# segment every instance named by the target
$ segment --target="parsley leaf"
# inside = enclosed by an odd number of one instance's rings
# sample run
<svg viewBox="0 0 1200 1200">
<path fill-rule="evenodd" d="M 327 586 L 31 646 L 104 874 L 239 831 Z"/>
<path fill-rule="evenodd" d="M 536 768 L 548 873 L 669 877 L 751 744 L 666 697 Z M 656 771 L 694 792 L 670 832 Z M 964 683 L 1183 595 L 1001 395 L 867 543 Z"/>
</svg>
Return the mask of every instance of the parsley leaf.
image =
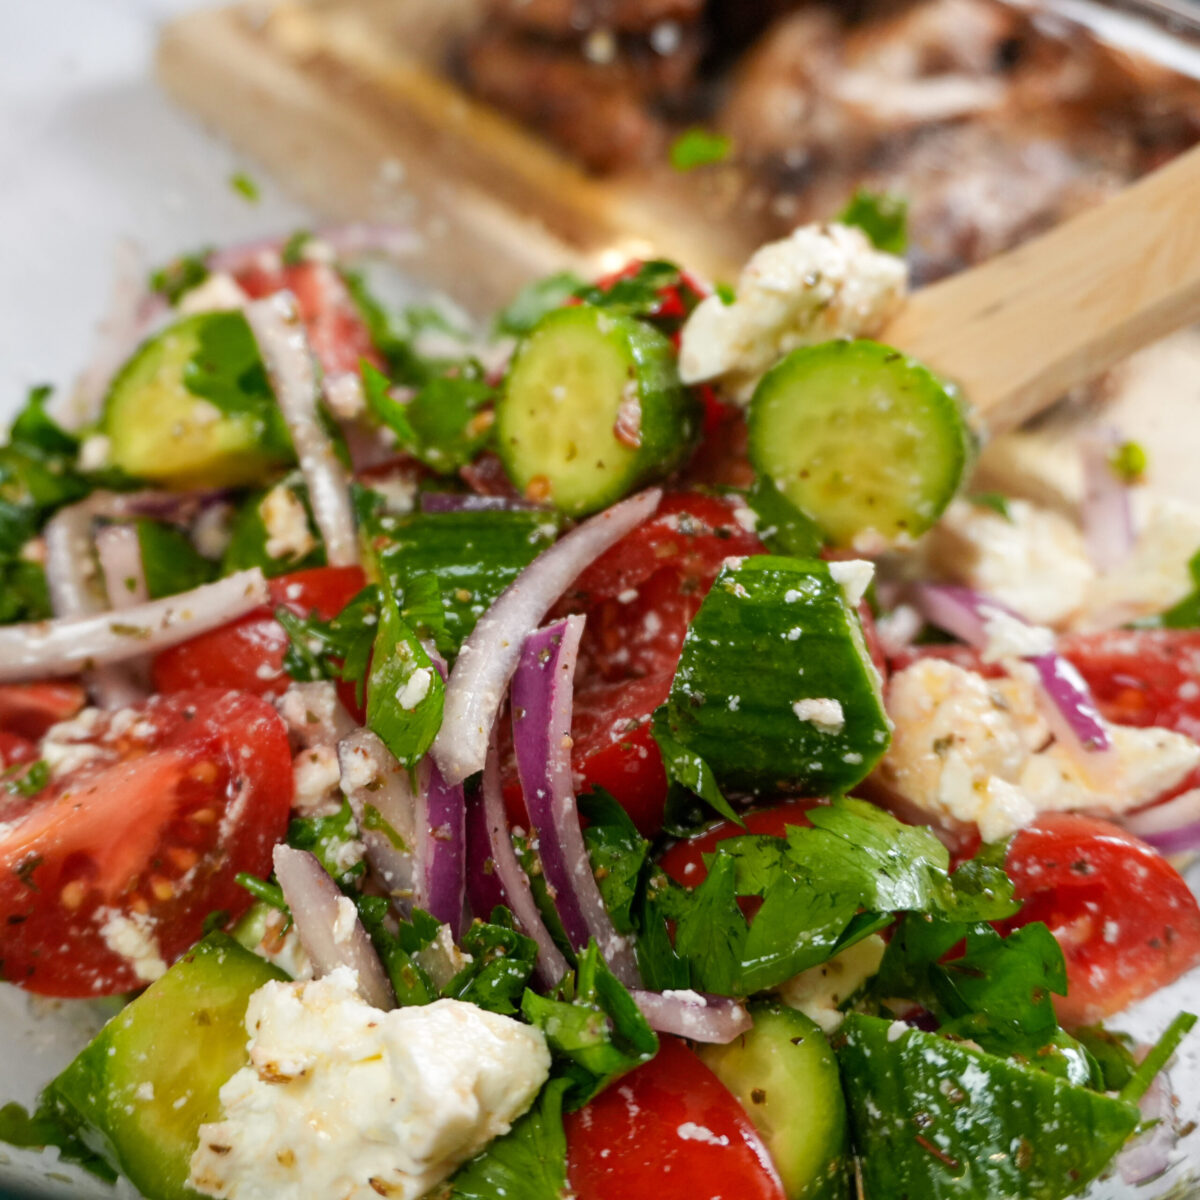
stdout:
<svg viewBox="0 0 1200 1200">
<path fill-rule="evenodd" d="M 898 255 L 904 255 L 908 242 L 907 217 L 907 201 L 900 197 L 885 193 L 877 193 L 859 188 L 836 219 L 839 223 L 861 228 L 878 250 Z"/>
<path fill-rule="evenodd" d="M 27 798 L 37 795 L 47 786 L 50 776 L 50 770 L 48 762 L 42 758 L 33 762 L 15 764 L 0 772 L 0 780 L 6 793 Z"/>
<path fill-rule="evenodd" d="M 537 952 L 537 943 L 516 930 L 511 913 L 505 908 L 495 908 L 489 922 L 477 920 L 466 930 L 461 941 L 462 949 L 472 956 L 472 961 L 450 980 L 442 990 L 442 996 L 471 1002 L 482 1008 L 505 1015 L 517 1014 L 522 996 L 533 973 Z"/>
<path fill-rule="evenodd" d="M 584 836 L 596 881 L 615 928 L 624 935 L 634 932 L 632 909 L 642 868 L 647 860 L 649 842 L 639 834 L 636 827 L 620 804 L 604 789 L 598 788 L 578 798 L 578 810 L 588 823 Z"/>
<path fill-rule="evenodd" d="M 727 819 L 741 824 L 740 820 L 721 791 L 713 771 L 699 755 L 689 750 L 672 735 L 669 726 L 666 705 L 654 711 L 651 728 L 652 734 L 659 747 L 668 781 L 705 801 L 716 812 Z M 680 828 L 680 816 L 676 808 L 675 818 L 667 824 L 667 832 L 686 832 Z"/>
<path fill-rule="evenodd" d="M 217 565 L 201 555 L 186 532 L 174 526 L 147 519 L 141 519 L 135 524 L 148 595 L 152 600 L 190 590 L 213 580 L 217 572 Z"/>
<path fill-rule="evenodd" d="M 586 286 L 583 280 L 572 272 L 561 272 L 534 281 L 523 288 L 508 305 L 496 315 L 494 328 L 496 333 L 502 335 L 521 336 L 527 333 L 547 314 L 561 306 L 580 289 Z"/>
<path fill-rule="evenodd" d="M 173 307 L 184 294 L 205 281 L 209 275 L 208 259 L 212 252 L 211 247 L 206 247 L 194 253 L 177 257 L 152 273 L 149 280 L 150 289 L 165 298 Z"/>
<path fill-rule="evenodd" d="M 521 1009 L 527 1021 L 543 1030 L 563 1076 L 569 1081 L 565 1098 L 569 1108 L 579 1108 L 612 1080 L 655 1056 L 659 1042 L 632 998 L 607 967 L 593 939 L 579 957 L 573 988 L 569 976 L 557 999 L 526 990 Z"/>
<path fill-rule="evenodd" d="M 679 135 L 671 145 L 669 154 L 671 165 L 676 171 L 685 172 L 704 166 L 721 162 L 729 157 L 733 146 L 732 140 L 727 134 L 715 133 L 700 127 L 694 127 Z"/>
<path fill-rule="evenodd" d="M 291 847 L 312 852 L 323 867 L 341 887 L 346 888 L 363 875 L 365 868 L 357 838 L 358 830 L 349 802 L 344 799 L 338 813 L 327 816 L 303 817 L 294 818 L 289 824 L 286 840 Z"/>
<path fill-rule="evenodd" d="M 543 1089 L 533 1107 L 515 1123 L 510 1131 L 490 1144 L 484 1152 L 461 1168 L 449 1182 L 447 1193 L 434 1193 L 435 1197 L 445 1196 L 446 1200 L 510 1200 L 516 1196 L 524 1200 L 560 1200 L 569 1194 L 566 1177 L 566 1144 L 562 1112 L 568 1080 L 558 1079 L 549 1082 Z"/>
</svg>

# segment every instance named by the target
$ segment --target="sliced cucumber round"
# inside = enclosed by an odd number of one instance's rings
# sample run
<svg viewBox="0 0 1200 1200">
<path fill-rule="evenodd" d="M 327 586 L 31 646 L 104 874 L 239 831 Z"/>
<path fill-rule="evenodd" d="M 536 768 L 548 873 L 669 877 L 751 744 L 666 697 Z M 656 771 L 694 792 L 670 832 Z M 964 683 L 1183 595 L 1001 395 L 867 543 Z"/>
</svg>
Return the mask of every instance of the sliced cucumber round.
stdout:
<svg viewBox="0 0 1200 1200">
<path fill-rule="evenodd" d="M 775 1002 L 752 1006 L 753 1030 L 727 1045 L 701 1047 L 701 1057 L 742 1104 L 764 1140 L 779 1173 L 787 1200 L 841 1200 L 848 1195 L 847 1114 L 836 1058 L 819 1027 L 804 1015 Z"/>
<path fill-rule="evenodd" d="M 683 462 L 699 428 L 697 401 L 680 384 L 674 348 L 664 336 L 640 320 L 583 305 L 554 311 L 541 319 L 518 348 L 496 411 L 497 449 L 513 482 L 531 498 L 545 500 L 574 517 L 607 507 L 644 483 L 663 477 Z"/>
<path fill-rule="evenodd" d="M 972 451 L 972 438 L 956 396 L 925 367 L 891 348 L 870 340 L 830 342 L 793 351 L 762 378 L 752 398 L 749 415 L 749 456 L 756 469 L 771 480 L 791 503 L 815 521 L 833 544 L 869 550 L 871 542 L 894 543 L 919 536 L 935 522 L 961 485 Z"/>
<path fill-rule="evenodd" d="M 180 488 L 226 486 L 258 482 L 270 468 L 293 460 L 290 438 L 267 379 L 252 332 L 241 312 L 209 312 L 185 318 L 146 341 L 116 377 L 109 390 L 103 420 L 113 464 L 128 474 Z"/>
</svg>

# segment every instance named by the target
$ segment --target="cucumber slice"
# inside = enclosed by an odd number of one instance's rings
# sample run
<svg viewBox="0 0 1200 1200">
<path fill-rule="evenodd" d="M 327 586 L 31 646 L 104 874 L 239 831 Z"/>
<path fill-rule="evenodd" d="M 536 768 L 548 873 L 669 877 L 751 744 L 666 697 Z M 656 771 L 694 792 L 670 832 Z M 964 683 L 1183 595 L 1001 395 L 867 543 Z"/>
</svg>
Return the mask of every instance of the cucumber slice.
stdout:
<svg viewBox="0 0 1200 1200">
<path fill-rule="evenodd" d="M 102 425 L 110 440 L 112 464 L 129 474 L 179 488 L 226 486 L 258 482 L 270 468 L 293 460 L 289 434 L 273 396 L 251 329 L 240 312 L 209 312 L 185 318 L 145 342 L 110 385 Z"/>
<path fill-rule="evenodd" d="M 919 536 L 935 522 L 961 485 L 972 451 L 972 438 L 957 398 L 926 367 L 879 343 L 863 340 L 830 342 L 793 351 L 763 377 L 755 391 L 749 410 L 749 456 L 756 469 L 773 481 L 786 498 L 815 521 L 833 544 L 869 549 L 872 542 L 892 543 Z"/>
<path fill-rule="evenodd" d="M 247 1061 L 244 1017 L 250 995 L 268 981 L 287 979 L 283 973 L 224 934 L 215 933 L 205 938 L 113 1019 L 48 1088 L 46 1096 L 77 1129 L 79 1138 L 153 1200 L 192 1200 L 197 1194 L 186 1186 L 191 1156 L 197 1145 L 200 1124 L 220 1119 L 219 1089 Z"/>
<path fill-rule="evenodd" d="M 773 1003 L 753 1006 L 754 1028 L 728 1045 L 700 1047 L 700 1056 L 742 1104 L 764 1140 L 779 1173 L 788 1200 L 840 1200 L 848 1195 L 847 1116 L 836 1059 L 819 1027 L 803 1015 L 784 1006 Z"/>
<path fill-rule="evenodd" d="M 697 403 L 679 382 L 675 350 L 662 334 L 634 318 L 582 305 L 554 311 L 539 321 L 517 351 L 496 411 L 497 449 L 511 478 L 530 498 L 547 500 L 574 517 L 604 508 L 650 480 L 664 476 L 683 462 L 699 428 Z"/>
<path fill-rule="evenodd" d="M 1069 1083 L 1028 1065 L 990 1055 L 971 1046 L 876 1017 L 850 1014 L 835 1039 L 861 1171 L 863 1200 L 973 1200 L 984 1197 L 1019 1197 L 1023 1200 L 1060 1200 L 1078 1194 L 1105 1168 L 1140 1122 L 1136 1105 Z"/>
<path fill-rule="evenodd" d="M 708 764 L 719 784 L 754 792 L 823 795 L 849 791 L 871 771 L 890 743 L 890 725 L 883 706 L 879 679 L 864 643 L 859 617 L 824 561 L 762 556 L 726 563 L 689 627 L 665 709 L 666 729 L 675 741 Z"/>
</svg>

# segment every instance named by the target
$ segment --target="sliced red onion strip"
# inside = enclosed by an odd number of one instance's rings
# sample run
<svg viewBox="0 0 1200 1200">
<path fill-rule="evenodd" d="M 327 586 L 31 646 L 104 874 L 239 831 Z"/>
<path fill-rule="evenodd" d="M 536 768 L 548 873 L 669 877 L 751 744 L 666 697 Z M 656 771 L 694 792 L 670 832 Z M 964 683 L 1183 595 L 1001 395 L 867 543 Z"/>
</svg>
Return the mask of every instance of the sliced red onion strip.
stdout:
<svg viewBox="0 0 1200 1200">
<path fill-rule="evenodd" d="M 1146 1183 L 1162 1175 L 1171 1164 L 1172 1152 L 1178 1140 L 1178 1132 L 1170 1084 L 1165 1072 L 1160 1072 L 1151 1084 L 1139 1103 L 1143 1122 L 1156 1121 L 1153 1126 L 1126 1144 L 1117 1157 L 1116 1164 L 1124 1182 L 1135 1185 Z"/>
<path fill-rule="evenodd" d="M 1117 477 L 1112 465 L 1112 456 L 1122 443 L 1120 432 L 1110 426 L 1090 427 L 1080 438 L 1084 491 L 1081 509 L 1084 538 L 1089 556 L 1098 570 L 1105 572 L 1112 570 L 1128 557 L 1136 541 L 1129 487 Z"/>
<path fill-rule="evenodd" d="M 712 1044 L 727 1044 L 753 1027 L 753 1022 L 745 1006 L 728 997 L 711 996 L 689 991 L 654 992 L 631 988 L 630 994 L 651 1027 L 658 1032 L 688 1038 L 694 1041 Z"/>
<path fill-rule="evenodd" d="M 468 903 L 473 917 L 487 920 L 496 906 L 510 906 L 491 854 L 487 816 L 482 802 L 467 804 L 466 833 L 466 887 Z"/>
<path fill-rule="evenodd" d="M 494 739 L 491 739 L 483 775 L 482 795 L 490 852 L 496 876 L 504 890 L 508 906 L 525 934 L 534 940 L 538 948 L 537 975 L 545 987 L 555 987 L 567 972 L 567 963 L 548 932 L 533 897 L 529 881 L 516 855 L 507 822 L 499 773 L 499 761 Z"/>
<path fill-rule="evenodd" d="M 509 586 L 481 618 L 461 648 L 446 686 L 443 722 L 430 752 L 448 783 L 459 783 L 485 766 L 488 741 L 525 640 L 578 575 L 611 546 L 653 514 L 661 498 L 661 489 L 648 489 L 589 519 L 539 555 Z"/>
<path fill-rule="evenodd" d="M 98 530 L 95 543 L 110 607 L 117 612 L 146 602 L 149 598 L 137 529 L 129 525 L 110 525 Z"/>
<path fill-rule="evenodd" d="M 417 849 L 422 859 L 421 886 L 416 905 L 425 909 L 441 923 L 449 925 L 456 940 L 462 935 L 464 922 L 466 814 L 463 784 L 447 784 L 435 763 L 427 762 L 417 813 L 425 818 L 417 824 L 422 835 Z"/>
<path fill-rule="evenodd" d="M 574 671 L 585 618 L 576 614 L 539 630 L 527 637 L 512 685 L 512 724 L 518 772 L 530 819 L 538 838 L 538 854 L 570 944 L 582 951 L 593 937 L 614 974 L 625 986 L 637 986 L 641 981 L 631 943 L 615 931 L 592 870 L 582 831 L 572 779 L 571 756 Z"/>
<path fill-rule="evenodd" d="M 312 963 L 317 979 L 344 965 L 356 973 L 359 992 L 368 1003 L 377 1009 L 388 1010 L 395 1007 L 395 996 L 389 979 L 351 900 L 343 894 L 312 853 L 280 844 L 273 851 L 274 870 L 302 944 Z"/>
<path fill-rule="evenodd" d="M 1177 854 L 1200 849 L 1200 789 L 1190 789 L 1168 801 L 1120 818 L 1123 827 L 1165 854 Z"/>
<path fill-rule="evenodd" d="M 368 865 L 375 878 L 404 914 L 410 913 L 419 887 L 419 866 L 416 855 L 416 798 L 409 774 L 391 754 L 381 740 L 369 729 L 361 729 L 338 742 L 338 754 L 342 787 L 358 823 Z M 403 844 L 397 847 L 387 829 L 372 828 L 367 813 L 369 805 Z"/>
<path fill-rule="evenodd" d="M 45 547 L 45 573 L 52 609 L 56 616 L 64 618 L 82 617 L 102 612 L 105 606 L 91 584 L 94 568 L 92 535 L 93 507 L 88 500 L 59 510 L 47 524 L 43 532 Z"/>
<path fill-rule="evenodd" d="M 103 613 L 0 627 L 0 683 L 73 674 L 98 665 L 128 661 L 169 647 L 230 622 L 268 601 L 267 583 L 259 569 L 253 568 L 181 594 L 140 605 L 120 613 Z"/>
<path fill-rule="evenodd" d="M 1068 745 L 1090 753 L 1107 751 L 1112 746 L 1109 736 L 1084 680 L 1070 662 L 1056 653 L 1027 655 L 1027 659 L 1038 673 L 1042 691 L 1053 707 L 1046 714 L 1056 733 Z M 987 625 L 989 613 L 1002 613 L 1011 620 L 1025 622 L 1007 607 L 964 587 L 924 584 L 915 589 L 916 602 L 928 620 L 977 649 L 985 649 L 988 643 Z"/>
<path fill-rule="evenodd" d="M 317 404 L 319 392 L 315 362 L 291 292 L 281 292 L 247 305 L 244 311 L 259 346 L 279 407 L 289 428 L 300 467 L 307 486 L 314 517 L 323 538 L 328 563 L 333 566 L 356 565 L 359 561 L 359 546 L 350 493 L 350 478 L 319 418 Z"/>
</svg>

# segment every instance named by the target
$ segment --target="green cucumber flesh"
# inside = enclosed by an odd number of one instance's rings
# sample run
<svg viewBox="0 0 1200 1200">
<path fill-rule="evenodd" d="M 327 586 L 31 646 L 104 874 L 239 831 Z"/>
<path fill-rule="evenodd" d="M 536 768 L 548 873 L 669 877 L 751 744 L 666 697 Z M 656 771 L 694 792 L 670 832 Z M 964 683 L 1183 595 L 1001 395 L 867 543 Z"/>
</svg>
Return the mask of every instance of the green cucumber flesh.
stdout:
<svg viewBox="0 0 1200 1200">
<path fill-rule="evenodd" d="M 666 707 L 666 727 L 676 741 L 708 763 L 720 785 L 753 792 L 788 792 L 819 796 L 848 791 L 868 775 L 890 741 L 890 725 L 884 709 L 879 679 L 864 641 L 859 618 L 824 561 L 761 556 L 727 562 L 688 629 Z"/>
<path fill-rule="evenodd" d="M 1019 1197 L 1023 1200 L 1061 1200 L 1078 1193 L 1105 1168 L 1140 1122 L 1136 1106 L 962 1043 L 879 1018 L 850 1013 L 835 1040 L 862 1177 L 864 1200 L 974 1200 L 981 1197 Z"/>
<path fill-rule="evenodd" d="M 607 507 L 646 482 L 663 477 L 682 463 L 692 445 L 699 426 L 696 402 L 679 381 L 674 348 L 660 332 L 634 318 L 583 305 L 553 311 L 541 320 L 518 347 L 496 410 L 496 446 L 513 483 L 533 498 L 546 500 L 575 517 Z"/>
<path fill-rule="evenodd" d="M 117 375 L 110 388 L 102 421 L 113 464 L 130 475 L 180 488 L 228 486 L 259 482 L 270 469 L 292 458 L 289 436 L 268 384 L 251 330 L 240 312 L 210 312 L 184 318 L 146 341 Z"/>
<path fill-rule="evenodd" d="M 197 1195 L 186 1184 L 201 1124 L 220 1119 L 219 1089 L 247 1062 L 244 1017 L 250 995 L 268 981 L 286 979 L 285 974 L 222 933 L 207 936 L 107 1024 L 101 1032 L 48 1087 L 47 1096 L 78 1131 L 79 1137 L 152 1200 L 190 1200 Z"/>
<path fill-rule="evenodd" d="M 821 1030 L 807 1017 L 775 1002 L 753 1006 L 754 1029 L 726 1045 L 701 1047 L 701 1057 L 742 1104 L 764 1140 L 782 1180 L 787 1200 L 841 1200 L 849 1193 L 847 1115 L 836 1059 Z"/>
<path fill-rule="evenodd" d="M 872 543 L 896 543 L 919 536 L 935 522 L 960 487 L 971 456 L 972 438 L 956 396 L 923 365 L 880 343 L 862 340 L 830 342 L 793 351 L 762 378 L 752 398 L 749 415 L 749 454 L 755 469 L 770 479 L 794 506 L 812 518 L 834 545 L 869 548 Z"/>
</svg>

